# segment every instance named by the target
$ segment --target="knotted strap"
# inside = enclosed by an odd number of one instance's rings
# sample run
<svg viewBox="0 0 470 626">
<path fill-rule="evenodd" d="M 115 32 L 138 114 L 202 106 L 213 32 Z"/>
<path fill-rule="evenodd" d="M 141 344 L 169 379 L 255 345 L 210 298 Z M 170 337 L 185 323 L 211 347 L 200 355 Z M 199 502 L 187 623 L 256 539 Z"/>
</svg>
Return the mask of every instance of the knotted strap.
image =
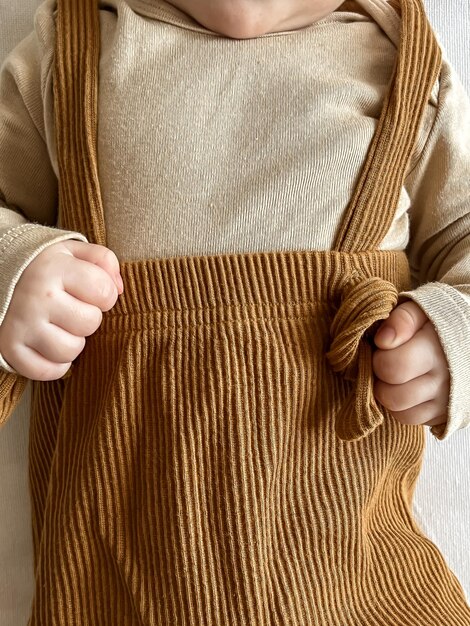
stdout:
<svg viewBox="0 0 470 626">
<path fill-rule="evenodd" d="M 383 422 L 385 409 L 381 410 L 374 396 L 374 377 L 372 365 L 373 341 L 373 333 L 379 321 L 387 318 L 398 302 L 398 291 L 392 283 L 376 277 L 366 277 L 356 269 L 343 279 L 338 288 L 340 304 L 330 328 L 332 340 L 329 351 L 326 356 L 333 370 L 342 375 L 345 380 L 352 383 L 351 392 L 336 416 L 335 430 L 338 437 L 343 440 L 349 441 L 361 439 L 370 433 Z"/>
<path fill-rule="evenodd" d="M 401 0 L 392 3 L 402 14 L 400 40 L 394 71 L 374 137 L 358 182 L 337 234 L 332 250 L 348 253 L 363 251 L 380 253 L 379 246 L 392 226 L 401 192 L 416 144 L 425 110 L 441 67 L 441 51 L 425 12 L 423 0 Z M 374 325 L 381 319 L 386 319 L 398 302 L 398 292 L 394 285 L 380 278 L 367 278 L 357 271 L 345 278 L 340 289 L 341 304 L 331 327 L 332 342 L 327 357 L 334 371 L 342 375 L 354 388 L 336 416 L 335 432 L 342 440 L 357 440 L 374 431 L 388 413 L 385 408 L 380 408 L 373 392 L 372 344 L 371 339 Z M 371 0 L 372 5 L 383 12 L 382 0 Z"/>
</svg>

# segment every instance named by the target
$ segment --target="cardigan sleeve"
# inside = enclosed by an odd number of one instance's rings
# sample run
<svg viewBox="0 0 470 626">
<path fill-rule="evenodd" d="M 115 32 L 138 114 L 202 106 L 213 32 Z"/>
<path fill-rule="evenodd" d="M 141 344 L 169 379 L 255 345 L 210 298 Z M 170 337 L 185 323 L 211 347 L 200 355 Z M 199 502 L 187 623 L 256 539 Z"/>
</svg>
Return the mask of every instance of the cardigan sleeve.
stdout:
<svg viewBox="0 0 470 626">
<path fill-rule="evenodd" d="M 51 36 L 53 30 L 52 15 L 47 3 L 37 13 L 35 31 L 23 40 L 8 56 L 0 70 L 0 315 L 0 326 L 5 317 L 16 286 L 24 270 L 40 252 L 50 245 L 66 239 L 76 239 L 87 242 L 87 238 L 83 234 L 56 228 L 58 187 L 56 173 L 51 154 L 50 124 L 46 119 L 44 102 L 45 92 L 51 92 L 51 78 L 53 51 Z M 0 425 L 4 423 L 15 407 L 23 392 L 26 382 L 0 355 Z"/>
<path fill-rule="evenodd" d="M 399 294 L 416 302 L 424 311 L 433 324 L 447 358 L 450 377 L 450 393 L 446 423 L 431 427 L 431 432 L 436 439 L 442 441 L 448 439 L 451 434 L 470 425 L 470 327 L 470 101 L 456 73 L 447 60 L 444 60 L 440 78 L 439 92 L 434 121 L 419 159 L 407 177 L 405 187 L 410 197 L 410 235 L 407 251 L 414 283 L 412 290 Z"/>
</svg>

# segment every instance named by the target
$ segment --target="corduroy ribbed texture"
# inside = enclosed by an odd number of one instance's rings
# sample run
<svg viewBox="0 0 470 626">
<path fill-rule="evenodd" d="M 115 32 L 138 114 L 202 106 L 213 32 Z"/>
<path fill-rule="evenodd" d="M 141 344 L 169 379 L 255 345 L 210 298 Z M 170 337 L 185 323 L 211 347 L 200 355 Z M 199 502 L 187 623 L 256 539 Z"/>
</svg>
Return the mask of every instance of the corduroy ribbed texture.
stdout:
<svg viewBox="0 0 470 626">
<path fill-rule="evenodd" d="M 391 418 L 360 441 L 344 442 L 335 437 L 334 420 L 347 395 L 346 382 L 332 371 L 324 357 L 336 301 L 340 301 L 342 277 L 357 268 L 367 275 L 375 272 L 404 288 L 408 280 L 406 260 L 386 251 L 382 255 L 307 252 L 213 257 L 185 257 L 121 265 L 126 290 L 75 363 L 73 375 L 67 380 L 58 424 L 44 415 L 57 415 L 56 395 L 40 384 L 32 427 L 33 499 L 35 503 L 36 586 L 32 624 L 169 625 L 177 624 L 298 625 L 462 626 L 470 624 L 470 614 L 461 587 L 432 542 L 420 532 L 411 514 L 412 491 L 421 467 L 425 433 L 423 427 L 403 426 Z"/>
<path fill-rule="evenodd" d="M 289 252 L 154 259 L 120 264 L 125 290 L 77 359 L 68 378 L 33 385 L 30 450 L 36 585 L 30 626 L 230 625 L 401 626 L 470 626 L 470 610 L 461 587 L 435 545 L 421 531 L 412 517 L 411 500 L 422 462 L 424 427 L 400 425 L 373 401 L 370 334 L 374 324 L 388 315 L 396 302 L 397 292 L 410 287 L 409 268 L 405 253 L 374 250 L 388 225 L 422 112 L 439 67 L 439 52 L 418 0 L 402 1 L 403 29 L 396 77 L 360 184 L 347 213 L 338 250 L 323 252 Z M 96 164 L 97 7 L 94 0 L 59 1 L 56 115 L 61 180 L 60 209 L 65 228 L 81 231 L 94 243 L 106 243 Z M 378 187 L 384 191 L 379 204 L 374 204 Z M 413 90 L 403 86 L 416 79 Z"/>
</svg>

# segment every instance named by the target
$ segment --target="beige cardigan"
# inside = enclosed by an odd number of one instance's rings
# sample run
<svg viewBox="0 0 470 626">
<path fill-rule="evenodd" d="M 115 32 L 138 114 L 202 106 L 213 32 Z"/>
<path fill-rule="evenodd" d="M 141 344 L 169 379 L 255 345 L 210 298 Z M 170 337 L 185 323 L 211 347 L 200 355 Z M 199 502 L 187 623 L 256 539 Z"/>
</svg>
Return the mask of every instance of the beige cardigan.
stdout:
<svg viewBox="0 0 470 626">
<path fill-rule="evenodd" d="M 166 256 L 258 252 L 262 251 L 330 249 L 371 140 L 394 63 L 400 21 L 384 0 L 360 0 L 361 12 L 339 11 L 303 30 L 272 34 L 251 40 L 231 40 L 209 31 L 161 0 L 109 0 L 102 4 L 98 158 L 109 245 L 121 261 Z M 405 293 L 422 307 L 435 326 L 450 364 L 451 392 L 447 425 L 439 440 L 470 424 L 470 402 L 466 393 L 470 385 L 470 181 L 470 104 L 451 66 L 445 60 L 439 84 L 435 87 L 392 227 L 381 245 L 381 249 L 407 249 L 417 288 Z M 57 166 L 54 142 L 51 77 L 54 36 L 54 0 L 47 0 L 37 11 L 35 31 L 14 49 L 2 67 L 0 88 L 0 324 L 22 272 L 44 247 L 67 238 L 86 240 L 82 234 L 61 230 L 57 220 Z M 13 371 L 3 359 L 0 366 Z"/>
</svg>

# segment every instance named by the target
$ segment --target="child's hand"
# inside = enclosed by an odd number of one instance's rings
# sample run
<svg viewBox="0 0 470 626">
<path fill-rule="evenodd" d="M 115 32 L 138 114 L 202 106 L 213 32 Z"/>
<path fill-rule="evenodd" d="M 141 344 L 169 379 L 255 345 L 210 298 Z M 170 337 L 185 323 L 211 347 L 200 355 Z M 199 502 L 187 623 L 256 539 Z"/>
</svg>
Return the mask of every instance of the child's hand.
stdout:
<svg viewBox="0 0 470 626">
<path fill-rule="evenodd" d="M 45 381 L 59 379 L 69 370 L 71 363 L 84 349 L 86 336 L 93 334 L 101 324 L 103 311 L 109 311 L 115 304 L 119 294 L 123 292 L 118 259 L 112 251 L 104 246 L 73 240 L 66 240 L 48 246 L 26 268 L 18 281 L 5 317 L 0 327 L 0 351 L 8 364 L 20 374 L 30 379 Z"/>
<path fill-rule="evenodd" d="M 373 370 L 378 379 L 374 385 L 374 394 L 377 400 L 390 411 L 394 418 L 401 423 L 415 425 L 424 424 L 430 426 L 446 423 L 450 388 L 450 378 L 447 360 L 438 336 L 432 324 L 420 307 L 414 301 L 409 300 L 394 308 L 388 319 L 383 321 L 375 334 L 374 341 L 378 349 L 373 353 Z M 396 334 L 395 339 L 387 336 L 385 329 L 392 329 Z"/>
</svg>

